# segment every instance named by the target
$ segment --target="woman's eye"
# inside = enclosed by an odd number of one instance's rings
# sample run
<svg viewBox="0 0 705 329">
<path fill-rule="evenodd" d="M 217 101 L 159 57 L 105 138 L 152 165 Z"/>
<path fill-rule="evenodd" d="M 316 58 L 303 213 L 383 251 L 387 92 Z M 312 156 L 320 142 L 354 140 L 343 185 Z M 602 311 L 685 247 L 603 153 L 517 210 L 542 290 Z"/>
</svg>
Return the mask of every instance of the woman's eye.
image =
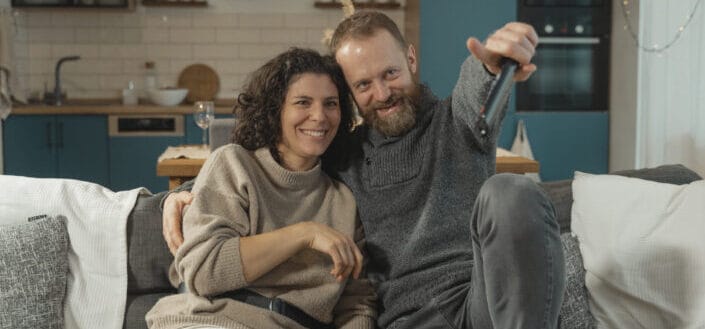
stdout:
<svg viewBox="0 0 705 329">
<path fill-rule="evenodd" d="M 303 106 L 308 105 L 309 102 L 305 100 L 299 100 L 294 103 L 295 105 L 299 105 Z"/>
<path fill-rule="evenodd" d="M 338 102 L 336 101 L 329 101 L 324 104 L 328 107 L 336 107 L 338 106 Z"/>
</svg>

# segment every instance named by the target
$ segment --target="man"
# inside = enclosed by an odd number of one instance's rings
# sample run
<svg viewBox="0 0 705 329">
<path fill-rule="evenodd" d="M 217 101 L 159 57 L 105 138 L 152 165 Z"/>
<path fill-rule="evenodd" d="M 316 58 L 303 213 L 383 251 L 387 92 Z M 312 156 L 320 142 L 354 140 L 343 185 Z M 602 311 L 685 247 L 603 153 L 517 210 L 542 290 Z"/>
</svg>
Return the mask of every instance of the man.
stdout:
<svg viewBox="0 0 705 329">
<path fill-rule="evenodd" d="M 467 47 L 472 54 L 462 66 L 459 79 L 451 97 L 441 102 L 427 87 L 416 82 L 417 62 L 414 47 L 406 42 L 395 24 L 385 14 L 359 11 L 339 24 L 332 38 L 331 51 L 342 68 L 365 124 L 357 129 L 362 151 L 339 177 L 353 191 L 365 232 L 369 257 L 368 276 L 376 286 L 380 302 L 378 326 L 387 328 L 556 328 L 564 287 L 564 268 L 562 250 L 553 207 L 539 187 L 523 176 L 504 174 L 494 176 L 496 142 L 508 95 L 503 95 L 504 107 L 489 124 L 489 130 L 479 130 L 480 110 L 505 56 L 521 64 L 513 80 L 525 81 L 537 67 L 530 63 L 538 41 L 535 31 L 524 23 L 509 23 L 490 36 L 484 45 L 474 38 L 467 39 Z M 175 195 L 168 198 L 165 208 L 165 235 L 172 251 L 180 242 L 180 210 L 188 196 Z"/>
</svg>

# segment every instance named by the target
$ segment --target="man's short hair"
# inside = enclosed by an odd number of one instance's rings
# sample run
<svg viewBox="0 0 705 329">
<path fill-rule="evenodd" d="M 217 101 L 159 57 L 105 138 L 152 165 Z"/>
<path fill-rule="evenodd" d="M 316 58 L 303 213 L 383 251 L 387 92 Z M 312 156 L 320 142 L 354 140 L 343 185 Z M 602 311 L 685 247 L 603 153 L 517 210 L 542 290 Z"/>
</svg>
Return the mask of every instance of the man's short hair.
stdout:
<svg viewBox="0 0 705 329">
<path fill-rule="evenodd" d="M 374 11 L 359 11 L 348 17 L 339 24 L 333 34 L 330 44 L 331 55 L 335 55 L 342 43 L 351 38 L 363 38 L 370 37 L 375 34 L 378 30 L 382 29 L 388 31 L 395 39 L 402 50 L 406 50 L 408 45 L 404 37 L 395 22 L 386 15 L 380 12 Z"/>
</svg>

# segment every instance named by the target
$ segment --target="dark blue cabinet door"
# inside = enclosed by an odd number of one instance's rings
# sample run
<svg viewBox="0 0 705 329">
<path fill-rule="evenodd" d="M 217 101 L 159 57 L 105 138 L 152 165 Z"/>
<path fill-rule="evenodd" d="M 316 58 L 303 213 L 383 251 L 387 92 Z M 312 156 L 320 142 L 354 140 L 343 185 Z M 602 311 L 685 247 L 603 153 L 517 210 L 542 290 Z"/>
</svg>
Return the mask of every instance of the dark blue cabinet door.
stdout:
<svg viewBox="0 0 705 329">
<path fill-rule="evenodd" d="M 55 118 L 51 115 L 11 115 L 4 123 L 3 135 L 4 147 L 4 166 L 5 174 L 35 177 L 56 177 L 56 153 L 53 145 L 57 142 L 55 136 Z"/>
<path fill-rule="evenodd" d="M 168 189 L 168 177 L 158 177 L 156 174 L 156 166 L 158 157 L 165 151 L 168 146 L 175 146 L 184 144 L 185 140 L 183 136 L 176 137 L 114 137 L 110 138 L 110 172 L 111 188 L 116 191 L 132 189 L 138 187 L 145 187 L 154 193 L 160 192 Z"/>
<path fill-rule="evenodd" d="M 58 177 L 76 179 L 93 182 L 105 186 L 109 186 L 109 173 L 107 120 L 104 115 L 86 116 L 65 116 L 57 116 L 56 122 L 57 148 L 57 159 Z"/>
</svg>

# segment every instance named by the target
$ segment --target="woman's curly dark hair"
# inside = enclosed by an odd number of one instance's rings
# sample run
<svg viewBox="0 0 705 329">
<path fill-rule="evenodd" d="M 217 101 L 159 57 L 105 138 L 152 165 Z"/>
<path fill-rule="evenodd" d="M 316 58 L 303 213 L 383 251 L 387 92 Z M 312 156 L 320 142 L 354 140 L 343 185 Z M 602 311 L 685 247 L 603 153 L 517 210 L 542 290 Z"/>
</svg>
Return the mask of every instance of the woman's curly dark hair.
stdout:
<svg viewBox="0 0 705 329">
<path fill-rule="evenodd" d="M 281 118 L 281 112 L 289 86 L 297 75 L 305 73 L 325 74 L 329 76 L 337 88 L 341 113 L 341 120 L 336 135 L 331 144 L 322 157 L 324 169 L 334 170 L 343 160 L 344 150 L 349 142 L 354 122 L 353 109 L 349 89 L 343 76 L 342 71 L 332 56 L 324 56 L 313 50 L 294 47 L 276 56 L 251 74 L 245 83 L 242 93 L 238 96 L 234 111 L 237 118 L 237 123 L 233 131 L 233 142 L 239 144 L 249 150 L 255 150 L 262 147 L 268 147 L 274 158 L 281 163 L 281 159 L 277 147 L 282 137 Z"/>
</svg>

